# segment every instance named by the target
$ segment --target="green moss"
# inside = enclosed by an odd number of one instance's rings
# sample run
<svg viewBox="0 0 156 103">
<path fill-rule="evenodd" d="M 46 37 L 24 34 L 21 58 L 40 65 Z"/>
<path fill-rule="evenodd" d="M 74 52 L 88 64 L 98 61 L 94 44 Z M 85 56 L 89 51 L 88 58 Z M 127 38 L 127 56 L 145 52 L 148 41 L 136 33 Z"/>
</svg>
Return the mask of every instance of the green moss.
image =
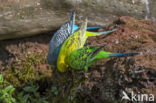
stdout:
<svg viewBox="0 0 156 103">
<path fill-rule="evenodd" d="M 6 66 L 6 71 L 4 75 L 7 80 L 11 83 L 16 86 L 21 86 L 26 84 L 30 81 L 37 81 L 42 80 L 40 79 L 50 76 L 45 72 L 39 72 L 39 65 L 41 65 L 47 62 L 46 60 L 46 56 L 41 52 L 43 51 L 38 51 L 37 53 L 33 54 L 31 53 L 25 54 L 25 58 L 23 59 L 16 58 L 14 62 L 13 62 L 11 66 Z M 44 69 L 49 69 L 49 67 L 48 67 Z"/>
<path fill-rule="evenodd" d="M 84 73 L 72 70 L 70 70 L 67 72 L 61 73 L 56 69 L 54 69 L 52 79 L 51 91 L 46 90 L 48 91 L 46 93 L 47 96 L 45 97 L 49 98 L 48 101 L 52 101 L 52 103 L 79 103 L 77 98 L 78 92 L 78 88 L 81 83 L 85 82 L 85 77 Z M 51 98 L 52 97 L 54 98 Z"/>
<path fill-rule="evenodd" d="M 20 95 L 21 90 L 23 91 L 22 87 L 27 87 L 31 81 L 32 82 L 39 87 L 37 91 L 36 92 L 39 96 L 41 92 L 37 92 L 39 91 L 44 91 L 44 97 L 46 97 L 48 101 L 52 101 L 49 103 L 60 103 L 58 102 L 67 103 L 78 103 L 76 99 L 75 99 L 77 95 L 77 87 L 85 80 L 84 78 L 84 74 L 73 70 L 71 70 L 65 73 L 61 73 L 57 71 L 54 67 L 53 72 L 50 66 L 43 66 L 47 64 L 46 55 L 41 51 L 39 51 L 35 53 L 28 52 L 30 53 L 23 53 L 23 54 L 22 58 L 15 58 L 11 65 L 6 66 L 5 68 L 5 72 L 3 72 L 3 74 L 6 80 L 16 88 L 16 94 L 19 94 L 17 97 L 21 97 L 20 100 L 23 101 L 24 94 L 22 94 Z M 32 98 L 36 98 L 37 97 L 31 96 Z M 51 76 L 50 73 L 53 73 L 51 78 Z M 44 67 L 39 67 L 42 66 Z"/>
</svg>

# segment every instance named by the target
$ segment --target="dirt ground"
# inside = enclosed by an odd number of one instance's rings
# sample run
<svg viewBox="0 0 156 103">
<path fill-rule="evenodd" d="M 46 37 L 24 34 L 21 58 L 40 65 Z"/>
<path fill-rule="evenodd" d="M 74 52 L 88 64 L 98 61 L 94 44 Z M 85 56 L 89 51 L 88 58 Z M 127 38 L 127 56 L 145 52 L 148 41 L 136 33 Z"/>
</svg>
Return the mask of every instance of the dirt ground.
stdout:
<svg viewBox="0 0 156 103">
<path fill-rule="evenodd" d="M 2 73 L 7 80 L 17 88 L 21 88 L 24 86 L 28 85 L 29 82 L 32 81 L 40 86 L 39 91 L 41 94 L 45 94 L 49 101 L 54 101 L 51 103 L 120 103 L 122 91 L 129 93 L 132 91 L 136 93 L 150 93 L 154 94 L 156 99 L 156 25 L 149 20 L 138 20 L 131 17 L 126 16 L 119 18 L 119 20 L 114 22 L 114 25 L 109 26 L 106 30 L 110 30 L 117 27 L 117 31 L 113 33 L 96 37 L 92 37 L 88 38 L 86 45 L 102 45 L 107 44 L 104 48 L 105 51 L 114 52 L 142 52 L 142 55 L 132 57 L 116 58 L 103 59 L 98 61 L 92 66 L 91 66 L 87 72 L 77 71 L 71 70 L 65 73 L 59 73 L 56 68 L 53 68 L 47 64 L 46 55 L 47 57 L 49 42 L 52 36 L 55 31 L 50 32 L 36 36 L 26 38 L 0 41 L 0 73 Z M 57 87 L 59 93 L 56 96 L 48 91 L 52 86 Z M 98 31 L 105 31 L 102 29 Z M 125 103 L 129 102 L 123 101 Z"/>
</svg>

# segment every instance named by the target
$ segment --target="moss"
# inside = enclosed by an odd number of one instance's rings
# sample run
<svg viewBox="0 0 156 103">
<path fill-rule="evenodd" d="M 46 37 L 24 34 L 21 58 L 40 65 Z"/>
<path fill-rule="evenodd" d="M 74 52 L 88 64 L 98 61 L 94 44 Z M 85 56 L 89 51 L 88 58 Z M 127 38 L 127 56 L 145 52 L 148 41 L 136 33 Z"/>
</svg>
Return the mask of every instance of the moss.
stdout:
<svg viewBox="0 0 156 103">
<path fill-rule="evenodd" d="M 46 60 L 46 56 L 44 55 L 42 51 L 38 51 L 37 53 L 33 54 L 29 52 L 28 54 L 25 54 L 25 58 L 23 59 L 16 58 L 14 62 L 13 62 L 11 66 L 6 66 L 6 70 L 4 74 L 4 77 L 11 83 L 15 86 L 18 87 L 16 86 L 20 87 L 24 85 L 29 83 L 31 81 L 38 81 L 44 78 L 49 76 L 46 72 L 46 71 L 39 72 L 39 65 L 41 65 L 47 62 Z M 49 67 L 48 67 L 44 69 L 49 69 Z"/>
<path fill-rule="evenodd" d="M 53 102 L 51 103 L 79 103 L 77 99 L 78 87 L 81 86 L 79 85 L 85 81 L 85 76 L 83 72 L 73 71 L 75 70 L 70 70 L 67 72 L 61 73 L 56 69 L 54 69 L 53 71 L 52 82 L 52 86 L 51 84 L 52 88 L 58 88 L 56 89 L 55 89 L 55 93 L 53 89 L 52 91 L 54 92 L 52 92 L 47 90 L 46 95 L 47 95 L 46 97 L 50 99 L 48 100 Z M 57 91 L 57 96 L 56 94 Z M 52 97 L 54 98 L 51 98 Z"/>
</svg>

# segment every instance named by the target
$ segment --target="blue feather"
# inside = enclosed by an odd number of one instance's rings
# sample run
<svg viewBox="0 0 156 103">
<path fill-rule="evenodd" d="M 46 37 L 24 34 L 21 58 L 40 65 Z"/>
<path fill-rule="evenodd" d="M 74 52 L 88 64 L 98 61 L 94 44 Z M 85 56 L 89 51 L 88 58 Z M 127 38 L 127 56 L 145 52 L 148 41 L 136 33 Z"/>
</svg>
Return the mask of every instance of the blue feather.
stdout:
<svg viewBox="0 0 156 103">
<path fill-rule="evenodd" d="M 96 26 L 98 27 L 87 27 L 87 30 L 92 29 L 100 29 L 105 27 Z"/>
<path fill-rule="evenodd" d="M 73 33 L 79 28 L 78 25 L 74 25 L 73 28 L 72 33 Z"/>
<path fill-rule="evenodd" d="M 103 27 L 98 26 L 96 27 L 87 27 L 87 30 L 92 29 L 96 29 L 105 28 Z M 73 28 L 72 33 L 73 33 L 80 27 L 78 25 L 74 25 Z"/>
<path fill-rule="evenodd" d="M 110 57 L 126 57 L 138 55 L 140 53 L 133 52 L 135 53 L 114 53 L 110 54 Z"/>
<path fill-rule="evenodd" d="M 72 14 L 72 15 L 70 19 L 70 20 L 60 27 L 60 29 L 55 32 L 54 35 L 51 40 L 49 46 L 49 50 L 47 58 L 48 62 L 48 64 L 55 66 L 56 66 L 57 59 L 59 51 L 59 47 L 60 49 L 62 45 L 65 40 L 72 34 L 73 28 L 75 21 L 75 16 L 76 14 L 74 10 Z"/>
</svg>

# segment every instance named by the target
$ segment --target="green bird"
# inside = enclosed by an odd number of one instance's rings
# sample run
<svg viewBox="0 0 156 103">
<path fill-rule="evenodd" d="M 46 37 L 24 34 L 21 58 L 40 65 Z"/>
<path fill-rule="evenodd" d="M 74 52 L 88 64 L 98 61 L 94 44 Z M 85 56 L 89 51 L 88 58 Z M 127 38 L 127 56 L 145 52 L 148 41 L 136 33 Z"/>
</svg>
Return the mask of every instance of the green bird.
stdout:
<svg viewBox="0 0 156 103">
<path fill-rule="evenodd" d="M 58 56 L 57 63 L 57 69 L 61 72 L 65 72 L 69 65 L 67 64 L 66 59 L 72 52 L 84 46 L 85 41 L 84 41 L 86 38 L 85 33 L 86 35 L 87 22 L 87 18 L 85 22 L 83 22 L 83 23 L 78 31 L 75 32 L 70 36 L 66 39 L 61 48 Z"/>
<path fill-rule="evenodd" d="M 110 31 L 102 32 L 90 32 L 86 31 L 87 25 L 87 18 L 86 21 L 82 23 L 82 24 L 79 30 L 75 32 L 66 39 L 63 44 L 59 52 L 59 54 L 57 60 L 57 69 L 61 72 L 65 72 L 67 69 L 69 65 L 67 64 L 66 59 L 72 52 L 84 46 L 85 43 L 87 38 L 90 36 L 96 36 L 104 34 L 107 34 L 115 31 L 116 29 Z"/>
<path fill-rule="evenodd" d="M 90 66 L 98 60 L 103 58 L 118 57 L 125 57 L 132 56 L 140 54 L 141 53 L 134 53 L 136 52 L 132 53 L 113 53 L 104 51 L 101 49 L 105 46 L 98 47 L 98 48 L 94 46 L 85 46 L 87 47 L 83 47 L 72 52 L 68 58 L 67 56 L 67 60 L 66 58 L 68 64 L 69 64 L 72 69 L 79 70 L 83 70 L 87 71 L 89 66 Z"/>
<path fill-rule="evenodd" d="M 57 61 L 57 69 L 61 72 L 65 72 L 69 65 L 67 64 L 66 59 L 72 52 L 84 46 L 85 43 L 87 38 L 91 36 L 97 36 L 105 34 L 111 33 L 117 30 L 115 29 L 109 31 L 101 32 L 90 32 L 86 31 L 87 25 L 87 18 L 86 21 L 82 23 L 82 24 L 79 30 L 75 32 L 66 39 L 63 44 L 59 52 L 58 58 Z"/>
</svg>

